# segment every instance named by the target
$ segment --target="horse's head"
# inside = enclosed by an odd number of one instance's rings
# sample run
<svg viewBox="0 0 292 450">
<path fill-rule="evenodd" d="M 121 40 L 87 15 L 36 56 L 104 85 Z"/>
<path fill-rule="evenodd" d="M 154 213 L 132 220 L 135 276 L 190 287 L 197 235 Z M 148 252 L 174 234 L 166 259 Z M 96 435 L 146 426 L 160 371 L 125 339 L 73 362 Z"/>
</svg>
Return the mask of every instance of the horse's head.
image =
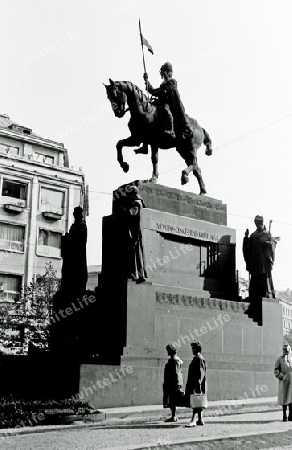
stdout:
<svg viewBox="0 0 292 450">
<path fill-rule="evenodd" d="M 105 86 L 107 93 L 108 99 L 110 100 L 115 116 L 120 118 L 124 116 L 126 109 L 127 96 L 123 90 L 120 84 L 114 82 L 113 80 L 109 79 L 110 83 L 109 85 L 105 85 Z"/>
</svg>

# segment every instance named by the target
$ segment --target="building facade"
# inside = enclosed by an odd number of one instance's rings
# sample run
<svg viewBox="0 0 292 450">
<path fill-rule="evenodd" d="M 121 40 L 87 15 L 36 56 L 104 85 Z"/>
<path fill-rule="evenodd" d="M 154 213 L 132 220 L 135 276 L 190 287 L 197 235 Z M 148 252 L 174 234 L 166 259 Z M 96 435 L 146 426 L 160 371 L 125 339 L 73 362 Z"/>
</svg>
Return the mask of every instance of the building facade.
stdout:
<svg viewBox="0 0 292 450">
<path fill-rule="evenodd" d="M 37 136 L 29 128 L 16 124 L 5 115 L 0 115 L 0 299 L 7 302 L 12 301 L 23 285 L 28 285 L 37 274 L 44 274 L 47 263 L 51 262 L 59 278 L 61 274 L 61 236 L 68 231 L 73 221 L 74 206 L 82 206 L 87 213 L 88 208 L 85 179 L 81 169 L 77 170 L 69 167 L 68 154 L 63 144 Z"/>
<path fill-rule="evenodd" d="M 276 297 L 279 301 L 282 306 L 283 324 L 283 334 L 284 340 L 288 342 L 292 347 L 292 303 L 291 292 L 289 289 L 285 291 L 276 291 Z"/>
</svg>

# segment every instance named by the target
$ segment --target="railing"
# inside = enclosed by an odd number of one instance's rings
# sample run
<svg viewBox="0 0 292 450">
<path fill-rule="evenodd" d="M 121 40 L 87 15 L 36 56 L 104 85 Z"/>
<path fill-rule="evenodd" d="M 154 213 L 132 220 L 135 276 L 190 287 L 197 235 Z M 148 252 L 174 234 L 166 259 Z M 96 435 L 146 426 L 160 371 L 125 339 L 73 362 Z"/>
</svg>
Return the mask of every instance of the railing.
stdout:
<svg viewBox="0 0 292 450">
<path fill-rule="evenodd" d="M 19 294 L 18 292 L 4 289 L 5 290 L 0 291 L 0 302 L 15 302 L 15 300 Z"/>
<path fill-rule="evenodd" d="M 19 199 L 14 197 L 2 195 L 2 199 L 1 203 L 3 203 L 17 206 L 25 208 L 26 206 L 26 200 L 24 199 Z"/>
<path fill-rule="evenodd" d="M 0 251 L 1 249 L 20 252 L 24 252 L 24 242 L 22 241 L 15 241 L 7 239 L 1 238 L 0 239 Z"/>
</svg>

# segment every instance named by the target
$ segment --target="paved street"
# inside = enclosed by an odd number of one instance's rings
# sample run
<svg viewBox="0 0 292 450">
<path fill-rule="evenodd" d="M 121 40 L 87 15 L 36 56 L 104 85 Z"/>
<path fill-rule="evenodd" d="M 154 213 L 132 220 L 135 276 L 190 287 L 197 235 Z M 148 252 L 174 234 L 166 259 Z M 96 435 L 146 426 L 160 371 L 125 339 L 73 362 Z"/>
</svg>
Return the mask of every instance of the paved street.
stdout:
<svg viewBox="0 0 292 450">
<path fill-rule="evenodd" d="M 15 436 L 1 440 L 0 448 L 4 450 L 58 450 L 122 450 L 145 449 L 195 449 L 199 450 L 220 449 L 271 449 L 275 450 L 282 449 L 292 449 L 292 422 L 282 423 L 281 418 L 281 411 L 258 412 L 206 418 L 204 427 L 184 428 L 188 420 L 183 419 L 176 424 L 167 424 L 160 420 L 131 423 L 112 422 L 105 425 L 90 426 L 86 428 L 64 430 Z"/>
</svg>

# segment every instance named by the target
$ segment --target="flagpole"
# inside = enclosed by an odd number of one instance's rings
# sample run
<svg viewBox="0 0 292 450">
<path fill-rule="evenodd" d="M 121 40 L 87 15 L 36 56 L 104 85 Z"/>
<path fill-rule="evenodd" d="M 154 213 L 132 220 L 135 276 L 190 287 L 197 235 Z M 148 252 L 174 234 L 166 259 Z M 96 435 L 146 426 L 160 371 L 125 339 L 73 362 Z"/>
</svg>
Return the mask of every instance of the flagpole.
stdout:
<svg viewBox="0 0 292 450">
<path fill-rule="evenodd" d="M 146 68 L 144 52 L 143 43 L 141 27 L 140 17 L 139 19 L 139 26 L 140 38 L 142 50 L 142 56 L 144 71 L 144 73 L 147 73 Z M 144 80 L 146 81 L 146 89 L 148 93 L 148 79 Z"/>
</svg>

